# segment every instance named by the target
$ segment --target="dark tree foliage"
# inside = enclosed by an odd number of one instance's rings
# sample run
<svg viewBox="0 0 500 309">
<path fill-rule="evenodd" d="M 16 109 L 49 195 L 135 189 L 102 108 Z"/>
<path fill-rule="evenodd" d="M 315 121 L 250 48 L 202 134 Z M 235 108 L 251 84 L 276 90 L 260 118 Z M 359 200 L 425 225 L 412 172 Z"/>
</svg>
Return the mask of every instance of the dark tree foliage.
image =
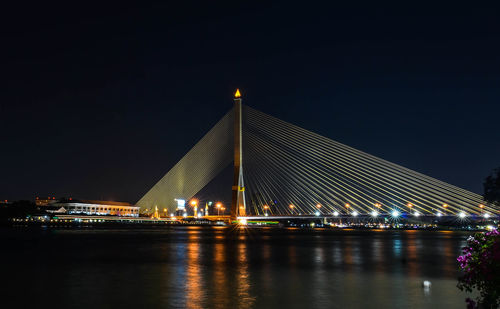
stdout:
<svg viewBox="0 0 500 309">
<path fill-rule="evenodd" d="M 500 206 L 500 167 L 491 172 L 493 173 L 487 177 L 484 182 L 484 193 L 483 197 L 486 202 Z"/>
<path fill-rule="evenodd" d="M 23 218 L 29 215 L 40 214 L 44 214 L 45 212 L 39 209 L 33 202 L 29 201 L 17 201 L 10 204 L 0 204 L 0 224 L 6 223 L 9 219 L 14 218 Z"/>
</svg>

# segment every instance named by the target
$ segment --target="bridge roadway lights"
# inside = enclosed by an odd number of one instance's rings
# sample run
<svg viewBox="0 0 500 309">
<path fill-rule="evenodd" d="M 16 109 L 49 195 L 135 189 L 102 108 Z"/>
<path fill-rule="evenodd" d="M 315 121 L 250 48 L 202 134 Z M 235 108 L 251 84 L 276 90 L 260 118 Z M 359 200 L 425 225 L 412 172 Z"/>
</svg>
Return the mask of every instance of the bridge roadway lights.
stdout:
<svg viewBox="0 0 500 309">
<path fill-rule="evenodd" d="M 420 221 L 433 220 L 431 221 L 439 220 L 439 222 L 451 222 L 459 220 L 462 221 L 467 219 L 471 222 L 483 221 L 486 219 L 492 220 L 496 219 L 500 219 L 498 216 L 492 216 L 488 214 L 470 214 L 462 213 L 451 215 L 443 215 L 442 213 L 430 214 L 422 214 L 417 212 L 411 213 L 401 213 L 397 211 L 382 214 L 375 211 L 370 212 L 372 213 L 366 214 L 353 213 L 349 214 L 319 215 L 316 213 L 309 215 L 293 215 L 279 216 L 266 214 L 265 216 L 238 216 L 236 221 L 247 220 L 245 221 L 273 220 L 277 221 L 284 220 L 321 220 L 332 219 L 343 220 L 354 219 L 358 222 L 366 219 L 369 222 L 375 219 L 382 220 L 382 219 L 413 220 L 418 219 Z"/>
</svg>

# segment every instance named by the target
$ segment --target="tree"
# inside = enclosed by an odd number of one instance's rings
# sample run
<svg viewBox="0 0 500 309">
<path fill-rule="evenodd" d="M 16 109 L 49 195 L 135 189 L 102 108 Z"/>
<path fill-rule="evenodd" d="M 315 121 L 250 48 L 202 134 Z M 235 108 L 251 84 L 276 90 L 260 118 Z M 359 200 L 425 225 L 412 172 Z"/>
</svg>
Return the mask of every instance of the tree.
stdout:
<svg viewBox="0 0 500 309">
<path fill-rule="evenodd" d="M 486 202 L 496 205 L 500 206 L 500 167 L 493 171 L 491 175 L 488 176 L 485 180 L 483 185 L 484 187 L 484 192 L 483 197 Z"/>
<path fill-rule="evenodd" d="M 467 239 L 467 244 L 463 249 L 463 255 L 458 257 L 457 261 L 459 262 L 462 273 L 457 286 L 463 291 L 470 292 L 477 290 L 479 294 L 475 301 L 469 298 L 465 299 L 468 304 L 467 308 L 483 308 L 492 309 L 500 307 L 500 234 L 497 230 L 493 230 L 485 233 L 477 233 Z"/>
<path fill-rule="evenodd" d="M 8 223 L 9 219 L 16 218 L 24 218 L 28 215 L 41 214 L 45 214 L 45 211 L 40 210 L 33 202 L 21 200 L 22 201 L 16 201 L 10 204 L 6 204 L 0 205 L 0 225 Z"/>
</svg>

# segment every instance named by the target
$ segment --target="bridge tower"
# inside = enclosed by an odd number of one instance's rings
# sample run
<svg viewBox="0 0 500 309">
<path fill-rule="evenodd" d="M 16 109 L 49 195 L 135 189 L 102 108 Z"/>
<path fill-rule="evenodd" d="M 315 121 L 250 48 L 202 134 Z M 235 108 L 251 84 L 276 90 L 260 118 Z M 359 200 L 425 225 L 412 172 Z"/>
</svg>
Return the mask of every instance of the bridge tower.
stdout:
<svg viewBox="0 0 500 309">
<path fill-rule="evenodd" d="M 241 94 L 238 88 L 234 95 L 234 168 L 232 192 L 231 212 L 230 216 L 232 221 L 236 220 L 238 216 L 246 216 L 245 190 L 243 177 L 242 156 L 242 103 Z"/>
</svg>

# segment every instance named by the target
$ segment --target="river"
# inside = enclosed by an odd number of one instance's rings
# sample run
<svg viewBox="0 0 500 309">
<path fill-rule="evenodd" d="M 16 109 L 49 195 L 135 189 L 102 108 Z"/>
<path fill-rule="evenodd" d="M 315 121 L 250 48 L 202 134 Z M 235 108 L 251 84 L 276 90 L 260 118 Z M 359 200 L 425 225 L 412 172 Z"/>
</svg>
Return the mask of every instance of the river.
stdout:
<svg viewBox="0 0 500 309">
<path fill-rule="evenodd" d="M 470 233 L 455 231 L 293 229 L 263 228 L 204 227 L 177 227 L 142 229 L 89 229 L 12 228 L 1 230 L 0 240 L 2 244 L 1 260 L 3 281 L 9 283 L 2 288 L 3 299 L 19 308 L 138 308 L 432 308 L 465 308 L 465 295 L 456 288 L 458 273 L 456 258 Z M 429 290 L 421 287 L 424 280 L 432 282 Z"/>
</svg>

